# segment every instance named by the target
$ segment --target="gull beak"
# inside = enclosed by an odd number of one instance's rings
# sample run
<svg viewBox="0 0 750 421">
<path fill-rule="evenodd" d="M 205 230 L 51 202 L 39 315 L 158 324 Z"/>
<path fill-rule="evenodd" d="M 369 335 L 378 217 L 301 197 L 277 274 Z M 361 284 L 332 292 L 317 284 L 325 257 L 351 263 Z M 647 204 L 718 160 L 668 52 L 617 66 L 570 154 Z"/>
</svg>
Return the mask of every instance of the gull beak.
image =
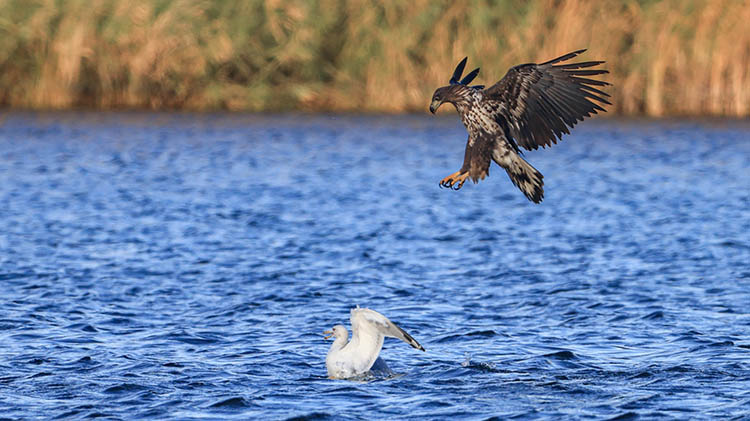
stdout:
<svg viewBox="0 0 750 421">
<path fill-rule="evenodd" d="M 432 114 L 435 114 L 437 110 L 440 106 L 442 103 L 441 101 L 433 99 L 430 105 L 429 109 Z"/>
<path fill-rule="evenodd" d="M 323 332 L 325 336 L 324 335 L 324 340 L 326 340 L 330 338 L 334 335 L 334 332 L 332 330 L 328 330 Z"/>
</svg>

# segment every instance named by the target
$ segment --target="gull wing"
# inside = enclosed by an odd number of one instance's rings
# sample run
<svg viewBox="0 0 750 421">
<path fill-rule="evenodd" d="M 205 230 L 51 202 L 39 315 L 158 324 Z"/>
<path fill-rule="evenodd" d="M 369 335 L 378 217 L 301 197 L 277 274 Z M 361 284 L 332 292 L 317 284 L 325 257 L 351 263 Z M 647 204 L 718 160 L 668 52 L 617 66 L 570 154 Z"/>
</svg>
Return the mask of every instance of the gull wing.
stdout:
<svg viewBox="0 0 750 421">
<path fill-rule="evenodd" d="M 350 317 L 353 331 L 361 329 L 365 331 L 370 330 L 374 330 L 385 336 L 396 338 L 401 340 L 413 347 L 420 350 L 426 351 L 414 338 L 383 315 L 373 310 L 365 308 L 356 308 L 351 310 Z"/>
</svg>

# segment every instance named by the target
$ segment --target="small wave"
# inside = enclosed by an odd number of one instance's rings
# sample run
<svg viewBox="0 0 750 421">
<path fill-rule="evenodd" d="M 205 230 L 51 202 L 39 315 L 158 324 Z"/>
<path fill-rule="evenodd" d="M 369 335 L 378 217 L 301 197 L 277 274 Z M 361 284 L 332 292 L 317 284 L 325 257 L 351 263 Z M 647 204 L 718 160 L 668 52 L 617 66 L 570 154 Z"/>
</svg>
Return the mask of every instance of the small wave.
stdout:
<svg viewBox="0 0 750 421">
<path fill-rule="evenodd" d="M 708 346 L 713 347 L 732 347 L 735 345 L 733 341 L 726 340 L 728 341 L 721 341 L 712 343 Z"/>
<path fill-rule="evenodd" d="M 37 378 L 49 376 L 53 375 L 53 373 L 44 371 L 46 372 L 40 372 L 30 376 L 29 378 Z"/>
<path fill-rule="evenodd" d="M 689 372 L 694 371 L 691 367 L 682 365 L 677 365 L 668 368 L 664 371 L 668 372 L 672 372 L 685 373 Z"/>
<path fill-rule="evenodd" d="M 723 241 L 718 244 L 719 246 L 731 248 L 750 249 L 750 246 L 744 243 L 738 241 L 726 240 L 728 241 Z"/>
<path fill-rule="evenodd" d="M 36 275 L 32 272 L 26 272 L 22 273 L 0 273 L 0 281 L 10 280 L 28 277 L 30 277 Z"/>
<path fill-rule="evenodd" d="M 241 397 L 233 397 L 215 403 L 210 405 L 209 408 L 245 408 L 253 406 L 252 402 Z"/>
<path fill-rule="evenodd" d="M 496 335 L 496 332 L 493 330 L 485 330 L 481 331 L 474 331 L 467 333 L 461 336 L 475 337 L 473 336 L 486 337 L 491 337 Z"/>
<path fill-rule="evenodd" d="M 174 340 L 185 343 L 193 345 L 197 345 L 210 344 L 218 342 L 218 339 L 205 335 L 190 334 L 185 332 L 178 333 L 166 335 L 168 338 Z"/>
<path fill-rule="evenodd" d="M 654 376 L 654 374 L 652 372 L 648 371 L 643 371 L 629 377 L 629 379 L 639 379 L 650 378 Z"/>
<path fill-rule="evenodd" d="M 111 394 L 118 394 L 137 391 L 145 390 L 147 388 L 141 385 L 130 383 L 123 383 L 123 384 L 112 386 L 104 390 L 104 393 Z"/>
<path fill-rule="evenodd" d="M 624 413 L 608 419 L 608 420 L 613 421 L 625 421 L 634 420 L 639 418 L 638 414 L 634 412 L 628 412 Z"/>
<path fill-rule="evenodd" d="M 493 330 L 484 330 L 482 331 L 474 331 L 463 334 L 454 334 L 446 336 L 436 340 L 437 343 L 451 342 L 461 338 L 470 337 L 474 337 L 487 338 L 492 337 L 498 334 Z"/>
<path fill-rule="evenodd" d="M 660 311 L 655 311 L 651 313 L 642 317 L 643 320 L 656 320 L 663 319 L 664 317 L 664 312 L 659 310 Z"/>
<path fill-rule="evenodd" d="M 461 363 L 461 367 L 479 371 L 486 372 L 500 372 L 493 363 L 485 362 L 475 362 L 471 361 L 471 356 L 468 352 L 465 355 L 465 360 Z"/>
<path fill-rule="evenodd" d="M 566 350 L 562 350 L 564 351 L 560 351 L 548 354 L 544 354 L 543 356 L 549 358 L 553 358 L 561 360 L 567 360 L 578 359 L 578 358 L 572 351 Z"/>
<path fill-rule="evenodd" d="M 493 373 L 499 373 L 503 371 L 499 369 L 492 363 L 484 362 L 473 363 L 473 362 L 462 363 L 462 367 L 482 372 Z"/>
<path fill-rule="evenodd" d="M 66 329 L 71 329 L 78 330 L 86 332 L 93 333 L 99 332 L 100 331 L 93 326 L 89 324 L 81 323 L 75 323 L 67 326 L 66 325 Z"/>
<path fill-rule="evenodd" d="M 312 421 L 321 420 L 332 419 L 332 415 L 326 413 L 316 412 L 307 414 L 301 415 L 291 417 L 286 419 L 286 421 Z"/>
</svg>

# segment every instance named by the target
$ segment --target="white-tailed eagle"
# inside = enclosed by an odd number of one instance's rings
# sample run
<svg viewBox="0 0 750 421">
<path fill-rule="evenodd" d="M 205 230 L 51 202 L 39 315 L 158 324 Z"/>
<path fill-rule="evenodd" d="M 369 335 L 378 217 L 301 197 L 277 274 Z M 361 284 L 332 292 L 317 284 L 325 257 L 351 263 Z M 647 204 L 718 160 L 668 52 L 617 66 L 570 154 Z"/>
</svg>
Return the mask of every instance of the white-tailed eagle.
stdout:
<svg viewBox="0 0 750 421">
<path fill-rule="evenodd" d="M 456 68 L 448 86 L 437 88 L 431 100 L 430 111 L 434 114 L 440 105 L 447 102 L 455 106 L 469 134 L 463 165 L 460 170 L 440 180 L 440 186 L 459 190 L 469 177 L 476 183 L 488 175 L 491 160 L 506 170 L 512 182 L 534 203 L 540 203 L 543 198 L 543 175 L 521 157 L 519 147 L 529 150 L 550 146 L 586 117 L 606 111 L 599 103 L 611 105 L 606 98 L 610 96 L 596 87 L 610 84 L 586 77 L 608 73 L 605 69 L 590 69 L 605 62 L 599 61 L 561 64 L 586 50 L 578 50 L 540 64 L 530 63 L 512 67 L 500 81 L 485 90 L 483 85 L 468 86 L 479 73 L 479 68 L 472 71 L 465 78 L 461 78 L 467 58 L 463 59 Z"/>
</svg>

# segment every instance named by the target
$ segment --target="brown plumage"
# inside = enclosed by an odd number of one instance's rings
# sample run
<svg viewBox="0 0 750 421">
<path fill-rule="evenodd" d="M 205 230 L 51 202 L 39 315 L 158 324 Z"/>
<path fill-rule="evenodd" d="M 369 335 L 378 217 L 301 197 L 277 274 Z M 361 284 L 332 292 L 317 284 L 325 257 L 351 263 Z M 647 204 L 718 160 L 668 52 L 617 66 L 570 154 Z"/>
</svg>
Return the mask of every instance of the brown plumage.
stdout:
<svg viewBox="0 0 750 421">
<path fill-rule="evenodd" d="M 434 114 L 441 104 L 448 102 L 455 106 L 469 134 L 463 164 L 460 170 L 442 179 L 439 185 L 457 190 L 461 188 L 467 178 L 471 178 L 475 183 L 489 175 L 489 169 L 491 160 L 506 170 L 512 182 L 534 203 L 540 203 L 543 198 L 543 175 L 520 156 L 520 147 L 529 150 L 550 146 L 586 117 L 606 111 L 600 104 L 610 104 L 606 98 L 610 96 L 596 87 L 610 85 L 606 82 L 585 77 L 609 73 L 602 69 L 589 69 L 605 62 L 599 61 L 559 64 L 572 58 L 586 50 L 578 50 L 540 64 L 524 64 L 511 68 L 500 81 L 486 89 L 482 85 L 468 86 L 478 73 L 478 68 L 461 80 L 461 76 L 467 59 L 463 59 L 456 68 L 448 86 L 438 88 L 433 95 L 430 110 Z"/>
</svg>

